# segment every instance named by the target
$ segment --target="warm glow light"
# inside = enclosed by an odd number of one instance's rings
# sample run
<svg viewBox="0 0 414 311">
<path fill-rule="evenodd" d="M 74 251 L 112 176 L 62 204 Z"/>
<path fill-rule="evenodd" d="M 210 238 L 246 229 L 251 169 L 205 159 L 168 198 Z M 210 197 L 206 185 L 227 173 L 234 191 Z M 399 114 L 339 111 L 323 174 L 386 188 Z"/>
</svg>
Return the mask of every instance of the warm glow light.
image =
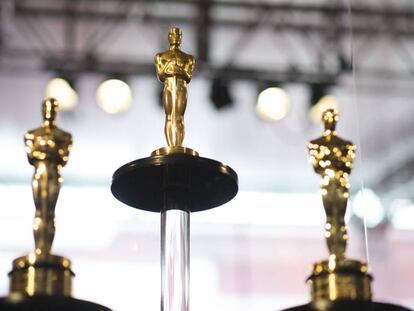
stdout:
<svg viewBox="0 0 414 311">
<path fill-rule="evenodd" d="M 78 102 L 78 95 L 76 92 L 65 79 L 59 78 L 52 78 L 48 83 L 45 89 L 44 98 L 54 98 L 59 101 L 59 106 L 60 110 L 65 111 L 69 111 L 73 110 L 76 106 Z"/>
<path fill-rule="evenodd" d="M 355 215 L 361 219 L 365 219 L 367 227 L 373 228 L 379 225 L 384 219 L 386 215 L 384 208 L 378 196 L 370 189 L 365 189 L 358 192 L 353 200 L 353 204 L 352 209 Z"/>
<path fill-rule="evenodd" d="M 121 80 L 115 79 L 111 79 L 105 81 L 98 87 L 96 95 L 96 99 L 99 106 L 106 112 L 111 114 L 115 114 L 120 113 L 128 109 L 132 101 L 132 92 L 128 84 Z"/>
<path fill-rule="evenodd" d="M 289 99 L 286 93 L 283 89 L 276 87 L 272 87 L 266 89 L 259 94 L 256 107 L 256 111 L 258 116 L 262 119 L 269 121 L 277 121 L 283 119 L 286 115 L 289 110 Z"/>
<path fill-rule="evenodd" d="M 313 123 L 319 124 L 321 121 L 321 119 L 323 112 L 329 109 L 334 109 L 338 111 L 339 111 L 339 106 L 337 101 L 335 97 L 330 95 L 326 95 L 322 97 L 321 97 L 317 103 L 310 109 L 309 113 L 309 117 Z"/>
</svg>

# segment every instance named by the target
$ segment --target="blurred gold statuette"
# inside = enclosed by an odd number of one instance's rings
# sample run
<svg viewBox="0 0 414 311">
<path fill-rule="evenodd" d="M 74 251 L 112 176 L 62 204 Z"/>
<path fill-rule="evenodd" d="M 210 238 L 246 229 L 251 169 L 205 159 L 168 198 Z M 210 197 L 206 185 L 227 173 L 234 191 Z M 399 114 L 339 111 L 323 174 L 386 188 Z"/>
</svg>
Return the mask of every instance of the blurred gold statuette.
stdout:
<svg viewBox="0 0 414 311">
<path fill-rule="evenodd" d="M 338 137 L 335 127 L 338 120 L 338 112 L 330 108 L 323 113 L 322 118 L 324 125 L 324 131 L 322 137 L 309 142 L 308 146 L 311 162 L 316 173 L 321 176 L 321 191 L 323 204 L 326 215 L 325 235 L 330 256 L 328 260 L 322 261 L 314 265 L 312 274 L 309 278 L 313 301 L 317 301 L 322 299 L 333 301 L 340 299 L 371 300 L 371 290 L 370 285 L 371 277 L 368 273 L 366 264 L 358 261 L 347 259 L 345 255 L 348 237 L 345 221 L 345 216 L 349 194 L 349 175 L 351 171 L 356 148 L 354 144 Z"/>
<path fill-rule="evenodd" d="M 184 53 L 180 48 L 182 37 L 182 31 L 178 28 L 171 28 L 168 33 L 169 49 L 156 55 L 154 61 L 158 79 L 164 84 L 163 95 L 163 104 L 166 116 L 165 121 L 165 126 L 164 131 L 168 146 L 154 151 L 153 155 L 176 153 L 185 153 L 197 155 L 195 151 L 182 146 L 185 132 L 184 123 L 184 115 L 187 103 L 187 84 L 191 81 L 195 65 L 195 58 L 191 55 Z"/>
<path fill-rule="evenodd" d="M 10 274 L 11 288 L 11 293 L 22 293 L 30 296 L 38 294 L 53 295 L 64 295 L 69 296 L 71 291 L 71 281 L 74 274 L 70 268 L 70 261 L 64 257 L 52 255 L 51 250 L 55 234 L 55 208 L 62 181 L 60 174 L 61 169 L 67 163 L 72 144 L 72 135 L 56 127 L 56 116 L 58 109 L 58 102 L 54 99 L 50 98 L 43 101 L 42 109 L 43 121 L 39 128 L 27 132 L 24 137 L 29 163 L 34 166 L 35 171 L 32 180 L 33 197 L 36 209 L 33 229 L 35 242 L 35 252 L 17 259 L 13 263 L 13 269 Z"/>
<path fill-rule="evenodd" d="M 62 167 L 67 163 L 69 154 L 72 144 L 72 135 L 63 131 L 56 126 L 56 115 L 58 108 L 58 102 L 53 99 L 46 99 L 42 106 L 43 121 L 41 127 L 27 132 L 24 137 L 28 159 L 30 164 L 34 166 L 35 170 L 32 181 L 32 187 L 34 200 L 36 208 L 34 231 L 36 255 L 49 254 L 50 252 L 55 233 L 55 208 L 62 181 L 60 174 Z"/>
</svg>

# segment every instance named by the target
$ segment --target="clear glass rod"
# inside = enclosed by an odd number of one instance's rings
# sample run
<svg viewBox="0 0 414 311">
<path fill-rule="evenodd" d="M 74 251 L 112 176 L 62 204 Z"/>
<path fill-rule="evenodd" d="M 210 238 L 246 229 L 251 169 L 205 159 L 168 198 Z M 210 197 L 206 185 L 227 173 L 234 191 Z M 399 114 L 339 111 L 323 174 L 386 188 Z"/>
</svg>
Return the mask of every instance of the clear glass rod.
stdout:
<svg viewBox="0 0 414 311">
<path fill-rule="evenodd" d="M 189 307 L 189 271 L 190 267 L 189 256 L 189 223 L 190 219 L 189 212 L 174 209 L 165 211 L 161 213 L 161 311 L 188 311 Z"/>
</svg>

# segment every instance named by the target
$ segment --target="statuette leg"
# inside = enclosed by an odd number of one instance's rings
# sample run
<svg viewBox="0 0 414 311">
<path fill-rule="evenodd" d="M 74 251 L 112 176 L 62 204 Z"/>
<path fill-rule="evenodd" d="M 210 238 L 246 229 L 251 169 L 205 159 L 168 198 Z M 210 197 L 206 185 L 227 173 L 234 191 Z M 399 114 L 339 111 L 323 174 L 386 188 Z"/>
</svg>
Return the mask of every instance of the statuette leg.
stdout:
<svg viewBox="0 0 414 311">
<path fill-rule="evenodd" d="M 43 162 L 40 162 L 35 165 L 35 172 L 33 177 L 32 186 L 33 196 L 36 208 L 34 226 L 35 249 L 37 254 L 48 254 L 50 253 L 55 234 L 55 208 L 61 184 L 61 178 L 56 167 L 48 165 Z"/>
<path fill-rule="evenodd" d="M 171 147 L 182 146 L 184 138 L 185 133 L 184 124 L 184 115 L 186 108 L 187 97 L 187 93 L 186 82 L 180 79 L 174 78 L 168 78 L 164 83 L 163 102 L 166 116 L 165 125 L 165 134 L 168 146 Z"/>
</svg>

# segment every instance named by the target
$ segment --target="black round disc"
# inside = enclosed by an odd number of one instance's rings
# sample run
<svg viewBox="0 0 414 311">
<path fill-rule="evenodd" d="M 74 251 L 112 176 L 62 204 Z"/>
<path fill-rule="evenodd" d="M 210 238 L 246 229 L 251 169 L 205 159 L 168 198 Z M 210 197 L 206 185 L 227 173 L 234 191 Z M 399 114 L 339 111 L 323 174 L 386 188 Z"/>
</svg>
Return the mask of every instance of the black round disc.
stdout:
<svg viewBox="0 0 414 311">
<path fill-rule="evenodd" d="M 110 309 L 100 305 L 86 301 L 75 299 L 70 297 L 58 296 L 52 296 L 38 295 L 33 297 L 22 296 L 17 299 L 4 298 L 0 298 L 0 311 L 76 311 L 110 311 Z"/>
<path fill-rule="evenodd" d="M 210 209 L 221 205 L 229 201 L 238 193 L 238 176 L 230 167 L 214 160 L 185 154 L 170 154 L 149 157 L 130 162 L 117 170 L 114 174 L 111 189 L 114 196 L 120 201 L 132 207 L 148 211 L 159 212 L 166 209 L 166 193 L 180 193 L 186 200 L 186 210 L 193 212 Z"/>
<path fill-rule="evenodd" d="M 391 304 L 366 301 L 340 300 L 341 301 L 330 302 L 325 305 L 317 306 L 312 304 L 308 304 L 287 309 L 284 311 L 410 311 L 409 309 L 396 305 Z"/>
</svg>

